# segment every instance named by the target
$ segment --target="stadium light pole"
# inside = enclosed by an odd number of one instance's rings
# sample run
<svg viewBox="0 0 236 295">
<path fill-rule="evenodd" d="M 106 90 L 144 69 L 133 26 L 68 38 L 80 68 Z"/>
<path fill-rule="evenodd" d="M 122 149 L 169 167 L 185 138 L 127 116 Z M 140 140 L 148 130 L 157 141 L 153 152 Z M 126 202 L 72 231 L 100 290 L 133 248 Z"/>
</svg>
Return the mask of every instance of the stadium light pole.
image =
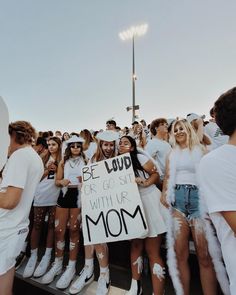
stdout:
<svg viewBox="0 0 236 295">
<path fill-rule="evenodd" d="M 131 110 L 132 108 L 132 122 L 134 122 L 136 117 L 135 112 L 135 110 L 138 110 L 139 108 L 138 104 L 136 107 L 135 102 L 135 82 L 137 79 L 137 77 L 135 73 L 135 39 L 143 35 L 147 32 L 148 26 L 148 24 L 144 24 L 137 26 L 133 26 L 128 29 L 124 31 L 119 33 L 119 35 L 120 39 L 124 41 L 128 40 L 132 40 L 132 107 L 127 107 L 127 111 Z"/>
</svg>

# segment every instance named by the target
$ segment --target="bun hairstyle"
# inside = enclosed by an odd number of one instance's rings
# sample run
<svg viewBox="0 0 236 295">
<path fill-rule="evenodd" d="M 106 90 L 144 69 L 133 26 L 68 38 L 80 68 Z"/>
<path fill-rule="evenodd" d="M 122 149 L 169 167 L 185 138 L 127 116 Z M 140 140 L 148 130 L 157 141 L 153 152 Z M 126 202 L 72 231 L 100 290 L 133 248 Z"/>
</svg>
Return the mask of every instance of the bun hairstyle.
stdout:
<svg viewBox="0 0 236 295">
<path fill-rule="evenodd" d="M 15 138 L 16 143 L 21 144 L 19 145 L 27 144 L 31 144 L 33 139 L 36 139 L 36 131 L 35 129 L 29 122 L 25 121 L 17 121 L 9 124 L 9 128 L 8 128 L 10 137 L 11 136 L 14 136 Z"/>
</svg>

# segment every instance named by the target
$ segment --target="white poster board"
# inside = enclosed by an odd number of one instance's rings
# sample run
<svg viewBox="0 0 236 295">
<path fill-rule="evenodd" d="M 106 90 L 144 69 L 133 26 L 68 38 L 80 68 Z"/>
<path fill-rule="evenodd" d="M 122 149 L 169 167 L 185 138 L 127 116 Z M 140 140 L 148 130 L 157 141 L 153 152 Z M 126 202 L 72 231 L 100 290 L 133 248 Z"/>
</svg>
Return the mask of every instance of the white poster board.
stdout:
<svg viewBox="0 0 236 295">
<path fill-rule="evenodd" d="M 84 245 L 104 243 L 123 240 L 127 240 L 146 236 L 148 230 L 143 208 L 133 170 L 131 159 L 129 153 L 110 159 L 102 161 L 86 166 L 82 170 L 82 176 L 83 180 L 82 191 L 82 221 L 84 241 Z"/>
<path fill-rule="evenodd" d="M 8 134 L 9 116 L 7 107 L 2 97 L 0 95 L 0 171 L 6 163 L 8 151 L 8 147 L 10 142 L 10 139 Z"/>
</svg>

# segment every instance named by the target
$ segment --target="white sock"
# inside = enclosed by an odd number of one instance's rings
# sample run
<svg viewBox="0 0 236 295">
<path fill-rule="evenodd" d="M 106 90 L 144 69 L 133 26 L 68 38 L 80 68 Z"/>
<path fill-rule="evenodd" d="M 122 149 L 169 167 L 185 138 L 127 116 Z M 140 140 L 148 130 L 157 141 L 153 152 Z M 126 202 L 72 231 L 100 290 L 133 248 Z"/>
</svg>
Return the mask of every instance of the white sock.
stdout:
<svg viewBox="0 0 236 295">
<path fill-rule="evenodd" d="M 36 257 L 37 256 L 38 248 L 34 249 L 32 249 L 31 252 L 31 256 L 35 256 Z"/>
<path fill-rule="evenodd" d="M 56 257 L 55 259 L 55 263 L 61 264 L 62 266 L 63 258 L 64 257 Z"/>
<path fill-rule="evenodd" d="M 87 266 L 89 268 L 93 268 L 94 266 L 94 259 L 92 258 L 90 259 L 85 259 L 85 266 Z"/>
<path fill-rule="evenodd" d="M 76 261 L 77 260 L 69 260 L 68 267 L 74 267 L 75 269 Z"/>
<path fill-rule="evenodd" d="M 46 248 L 45 254 L 43 255 L 47 256 L 51 256 L 52 248 Z"/>
<path fill-rule="evenodd" d="M 108 283 L 109 279 L 109 267 L 108 266 L 106 267 L 100 267 L 100 275 L 104 275 L 106 278 Z"/>
</svg>

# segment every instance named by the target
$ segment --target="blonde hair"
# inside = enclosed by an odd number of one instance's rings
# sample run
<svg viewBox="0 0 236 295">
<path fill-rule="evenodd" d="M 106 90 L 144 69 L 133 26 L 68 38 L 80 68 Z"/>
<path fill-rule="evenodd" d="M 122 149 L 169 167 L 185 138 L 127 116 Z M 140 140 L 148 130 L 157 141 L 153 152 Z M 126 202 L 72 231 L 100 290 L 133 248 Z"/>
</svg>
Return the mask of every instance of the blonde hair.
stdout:
<svg viewBox="0 0 236 295">
<path fill-rule="evenodd" d="M 96 152 L 92 158 L 91 161 L 93 162 L 97 162 L 101 161 L 105 159 L 105 157 L 102 150 L 102 144 L 106 141 L 100 140 L 99 139 Z M 115 141 L 113 141 L 114 145 L 114 150 L 111 156 L 111 158 L 115 157 L 116 155 L 116 145 Z"/>
<path fill-rule="evenodd" d="M 174 149 L 178 144 L 176 141 L 174 134 L 174 130 L 176 126 L 178 124 L 182 126 L 186 132 L 187 136 L 187 147 L 191 150 L 197 145 L 201 146 L 201 144 L 197 135 L 191 124 L 185 119 L 179 119 L 175 121 L 174 121 L 172 125 L 170 139 L 170 143 Z"/>
</svg>

